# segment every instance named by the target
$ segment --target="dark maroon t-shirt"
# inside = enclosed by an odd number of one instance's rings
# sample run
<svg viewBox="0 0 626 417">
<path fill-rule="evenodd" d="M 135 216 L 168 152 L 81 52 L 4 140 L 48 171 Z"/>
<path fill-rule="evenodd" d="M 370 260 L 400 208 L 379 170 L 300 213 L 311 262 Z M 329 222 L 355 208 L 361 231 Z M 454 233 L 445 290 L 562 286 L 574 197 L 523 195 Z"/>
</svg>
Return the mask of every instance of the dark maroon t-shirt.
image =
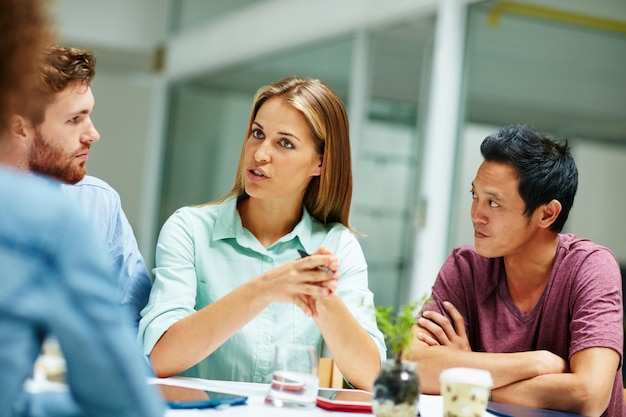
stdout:
<svg viewBox="0 0 626 417">
<path fill-rule="evenodd" d="M 606 248 L 570 234 L 562 234 L 549 283 L 535 308 L 527 314 L 522 313 L 510 298 L 505 277 L 503 258 L 486 258 L 480 255 L 470 246 L 456 248 L 444 263 L 433 286 L 432 293 L 433 303 L 425 308 L 445 314 L 442 301 L 450 301 L 459 311 L 465 320 L 468 337 L 473 351 L 494 352 L 516 352 L 538 350 L 548 350 L 568 360 L 577 352 L 590 347 L 603 347 L 613 349 L 623 356 L 623 313 L 621 275 L 618 263 L 613 254 Z M 626 416 L 620 358 L 620 365 L 616 372 L 611 401 L 603 416 Z"/>
</svg>

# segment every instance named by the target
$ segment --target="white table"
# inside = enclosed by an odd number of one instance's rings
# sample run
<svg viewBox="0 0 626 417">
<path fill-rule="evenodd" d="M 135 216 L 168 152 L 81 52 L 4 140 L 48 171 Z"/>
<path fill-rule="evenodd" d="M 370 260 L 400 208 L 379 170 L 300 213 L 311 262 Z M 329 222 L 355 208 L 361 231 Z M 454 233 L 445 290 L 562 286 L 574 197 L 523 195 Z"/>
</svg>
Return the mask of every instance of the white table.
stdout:
<svg viewBox="0 0 626 417">
<path fill-rule="evenodd" d="M 195 378 L 173 377 L 160 379 L 154 378 L 148 378 L 147 383 L 161 382 L 170 385 L 225 392 L 248 397 L 247 405 L 235 406 L 224 409 L 186 410 L 167 410 L 165 417 L 227 416 L 232 417 L 242 416 L 249 417 L 301 417 L 340 416 L 349 417 L 370 416 L 374 414 L 359 413 L 333 412 L 315 407 L 311 409 L 281 409 L 265 404 L 264 399 L 270 384 L 263 384 L 199 379 Z M 420 417 L 443 417 L 443 397 L 420 394 L 419 405 Z M 584 417 L 579 415 L 562 412 L 521 407 L 499 405 L 505 408 L 505 412 L 513 415 L 537 417 Z M 39 380 L 27 380 L 25 386 L 26 390 L 33 393 L 45 391 L 67 391 L 68 388 L 66 384 Z M 485 412 L 482 417 L 494 417 L 491 413 Z"/>
<path fill-rule="evenodd" d="M 282 409 L 265 404 L 264 399 L 270 384 L 246 383 L 240 382 L 208 380 L 178 377 L 160 379 L 152 378 L 149 382 L 163 381 L 171 385 L 219 391 L 248 396 L 247 405 L 233 407 L 220 410 L 211 409 L 203 410 L 168 410 L 165 417 L 203 416 L 208 415 L 212 416 L 225 415 L 229 417 L 245 416 L 264 417 L 289 417 L 348 416 L 352 417 L 373 415 L 373 414 L 338 412 L 327 411 L 316 407 L 311 409 Z M 419 408 L 421 417 L 443 417 L 443 404 L 441 396 L 420 395 Z M 486 417 L 491 415 L 485 413 Z"/>
</svg>

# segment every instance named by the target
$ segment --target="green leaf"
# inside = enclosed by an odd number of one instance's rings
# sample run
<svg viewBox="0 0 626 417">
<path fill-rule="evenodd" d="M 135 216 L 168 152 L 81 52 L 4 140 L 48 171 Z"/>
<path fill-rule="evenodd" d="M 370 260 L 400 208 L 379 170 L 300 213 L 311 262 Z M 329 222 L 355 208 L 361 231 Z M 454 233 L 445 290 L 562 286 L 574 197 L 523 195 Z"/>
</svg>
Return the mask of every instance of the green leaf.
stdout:
<svg viewBox="0 0 626 417">
<path fill-rule="evenodd" d="M 392 306 L 379 306 L 375 307 L 375 314 L 378 327 L 384 335 L 387 345 L 397 362 L 401 362 L 403 355 L 411 348 L 411 340 L 414 336 L 412 329 L 417 314 L 424 304 L 430 300 L 429 295 L 423 295 L 420 299 L 400 308 L 396 311 Z"/>
</svg>

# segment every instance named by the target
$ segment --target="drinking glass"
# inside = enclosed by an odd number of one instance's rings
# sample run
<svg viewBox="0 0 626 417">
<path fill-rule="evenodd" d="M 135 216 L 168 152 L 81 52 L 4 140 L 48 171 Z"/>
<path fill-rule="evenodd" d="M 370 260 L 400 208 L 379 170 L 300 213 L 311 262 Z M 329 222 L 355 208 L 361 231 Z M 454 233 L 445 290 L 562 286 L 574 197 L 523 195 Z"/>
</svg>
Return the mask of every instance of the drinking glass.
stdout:
<svg viewBox="0 0 626 417">
<path fill-rule="evenodd" d="M 265 399 L 266 403 L 278 407 L 301 408 L 311 408 L 315 406 L 319 386 L 318 371 L 318 358 L 317 351 L 311 346 L 289 344 L 276 346 L 275 351 L 273 374 L 270 387 Z"/>
</svg>

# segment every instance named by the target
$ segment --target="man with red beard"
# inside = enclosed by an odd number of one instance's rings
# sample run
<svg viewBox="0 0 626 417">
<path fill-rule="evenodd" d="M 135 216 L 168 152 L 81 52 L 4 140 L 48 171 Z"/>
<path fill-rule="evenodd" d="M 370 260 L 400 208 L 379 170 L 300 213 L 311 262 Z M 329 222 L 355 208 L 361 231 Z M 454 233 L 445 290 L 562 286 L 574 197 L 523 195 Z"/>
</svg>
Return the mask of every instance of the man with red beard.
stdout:
<svg viewBox="0 0 626 417">
<path fill-rule="evenodd" d="M 92 143 L 99 141 L 100 136 L 91 119 L 95 102 L 90 85 L 95 75 L 95 56 L 90 51 L 53 45 L 45 51 L 43 64 L 39 68 L 38 81 L 31 90 L 25 105 L 12 129 L 12 148 L 8 149 L 10 157 L 9 163 L 24 170 L 46 175 L 62 182 L 64 191 L 79 200 L 85 212 L 94 222 L 99 234 L 108 249 L 108 260 L 116 278 L 121 302 L 130 310 L 135 328 L 140 318 L 140 312 L 147 302 L 152 282 L 141 254 L 131 227 L 121 206 L 119 194 L 105 182 L 92 176 L 86 176 L 86 164 Z"/>
</svg>

